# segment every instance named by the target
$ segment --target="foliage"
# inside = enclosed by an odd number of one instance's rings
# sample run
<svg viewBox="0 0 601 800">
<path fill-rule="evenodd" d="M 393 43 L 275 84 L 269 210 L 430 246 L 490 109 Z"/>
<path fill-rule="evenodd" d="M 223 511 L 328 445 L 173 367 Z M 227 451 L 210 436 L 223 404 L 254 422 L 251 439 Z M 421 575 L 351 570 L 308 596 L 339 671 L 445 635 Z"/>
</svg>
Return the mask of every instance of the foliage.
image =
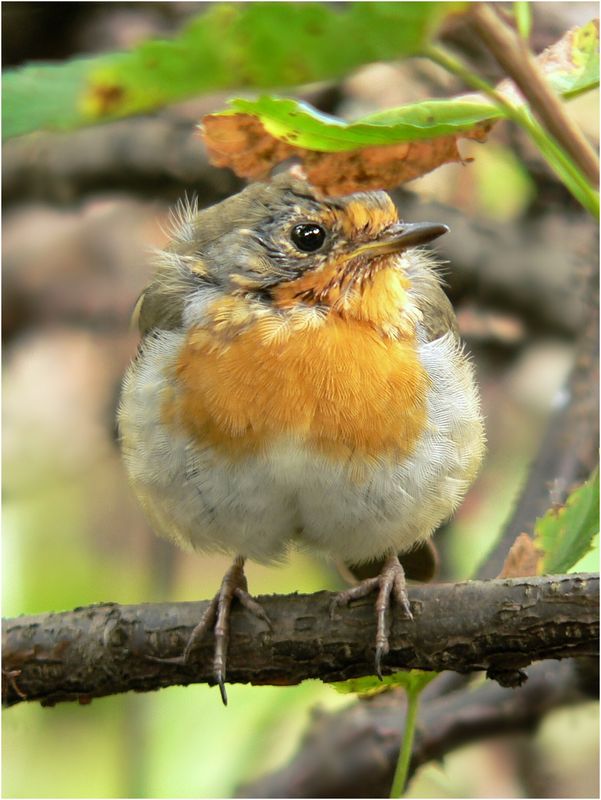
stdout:
<svg viewBox="0 0 601 800">
<path fill-rule="evenodd" d="M 525 129 L 569 190 L 591 214 L 598 214 L 599 195 L 578 167 L 537 121 L 512 82 L 505 80 L 495 89 L 440 48 L 429 45 L 424 52 L 432 59 L 481 92 L 445 100 L 429 100 L 377 113 L 351 123 L 322 114 L 304 104 L 288 99 L 264 96 L 255 101 L 238 98 L 230 102 L 233 109 L 205 117 L 203 127 L 205 142 L 214 164 L 227 166 L 245 178 L 264 178 L 273 166 L 291 156 L 298 156 L 303 162 L 308 178 L 328 194 L 342 194 L 368 188 L 391 187 L 420 176 L 446 163 L 462 160 L 456 142 L 460 136 L 484 141 L 492 125 L 500 118 L 511 119 Z M 581 28 L 571 30 L 538 57 L 538 65 L 553 89 L 567 99 L 599 85 L 599 32 L 595 23 L 591 22 Z"/>
<path fill-rule="evenodd" d="M 579 168 L 523 106 L 523 98 L 508 81 L 495 90 L 431 42 L 447 16 L 469 12 L 469 3 L 354 3 L 339 9 L 315 2 L 282 4 L 261 2 L 245 4 L 216 4 L 190 22 L 178 37 L 171 40 L 148 40 L 128 52 L 74 60 L 58 66 L 29 66 L 5 73 L 3 84 L 4 136 L 8 138 L 36 130 L 69 128 L 150 110 L 196 93 L 225 88 L 283 86 L 339 77 L 365 62 L 425 54 L 484 93 L 447 100 L 431 100 L 381 112 L 351 123 L 325 116 L 292 100 L 266 96 L 256 101 L 237 99 L 231 112 L 206 118 L 205 127 L 209 150 L 218 166 L 230 166 L 243 177 L 262 177 L 272 166 L 290 155 L 307 151 L 310 160 L 309 179 L 332 194 L 395 185 L 419 176 L 445 163 L 462 160 L 456 144 L 458 135 L 482 141 L 496 119 L 507 117 L 523 126 L 570 191 L 593 215 L 599 211 L 599 197 Z M 571 31 L 539 57 L 539 65 L 553 88 L 567 99 L 599 84 L 598 27 L 593 22 Z M 529 6 L 516 2 L 514 12 L 519 32 L 526 39 L 530 25 Z M 350 153 L 348 157 L 318 156 L 325 153 Z M 335 174 L 348 176 L 346 180 L 335 182 Z M 273 136 L 279 147 L 264 142 Z M 364 164 L 355 164 L 355 151 Z M 369 149 L 388 147 L 386 153 Z M 249 140 L 255 144 L 247 155 Z"/>
<path fill-rule="evenodd" d="M 233 116 L 239 113 L 249 114 L 258 118 L 268 133 L 281 140 L 299 147 L 326 152 L 344 151 L 364 147 L 427 139 L 450 134 L 465 134 L 472 131 L 481 123 L 487 123 L 507 115 L 506 110 L 496 105 L 488 98 L 478 93 L 454 98 L 428 100 L 382 111 L 351 122 L 323 114 L 305 103 L 269 96 L 262 96 L 257 100 L 233 99 L 229 102 L 233 110 L 222 112 L 222 116 Z M 571 58 L 566 59 L 563 39 L 543 54 L 543 69 L 550 84 L 558 93 L 567 98 L 573 97 L 597 86 L 599 82 L 598 30 L 590 23 L 582 28 L 570 32 Z M 514 90 L 511 85 L 505 84 L 505 90 Z M 563 58 L 554 58 L 559 53 Z"/>
<path fill-rule="evenodd" d="M 81 125 L 147 111 L 194 94 L 228 88 L 285 86 L 336 78 L 365 63 L 415 54 L 423 47 L 447 15 L 463 10 L 465 3 L 453 2 L 354 3 L 337 9 L 320 3 L 256 3 L 217 3 L 192 20 L 175 39 L 144 41 L 130 52 L 74 60 L 61 65 L 28 66 L 6 72 L 3 81 L 4 138 L 8 138 L 41 129 L 66 130 Z"/>
<path fill-rule="evenodd" d="M 535 523 L 535 544 L 543 553 L 540 571 L 544 574 L 556 574 L 565 573 L 591 549 L 594 537 L 599 533 L 599 473 L 596 469 L 591 478 L 571 494 L 564 505 L 558 508 L 553 507 Z"/>
<path fill-rule="evenodd" d="M 439 673 L 413 669 L 392 674 L 381 679 L 375 676 L 366 676 L 359 678 L 331 684 L 338 692 L 343 694 L 352 693 L 362 696 L 370 696 L 395 687 L 401 687 L 405 689 L 407 696 L 407 703 L 405 727 L 390 794 L 391 798 L 401 797 L 406 787 L 416 727 L 420 695 L 427 685 L 437 677 Z"/>
<path fill-rule="evenodd" d="M 599 85 L 599 32 L 598 21 L 592 21 L 587 24 L 568 33 L 561 41 L 566 43 L 567 48 L 561 57 L 562 65 L 557 69 L 553 69 L 549 76 L 550 81 L 557 92 L 567 97 L 573 97 Z"/>
<path fill-rule="evenodd" d="M 300 148 L 326 152 L 341 152 L 369 146 L 378 146 L 425 139 L 452 134 L 462 134 L 474 129 L 476 124 L 500 117 L 502 113 L 489 100 L 476 96 L 425 101 L 379 112 L 351 122 L 321 113 L 305 102 L 265 95 L 255 100 L 233 99 L 229 102 L 233 110 L 221 112 L 218 116 L 235 117 L 239 112 L 259 118 L 266 132 L 279 139 Z"/>
<path fill-rule="evenodd" d="M 396 687 L 404 688 L 408 692 L 422 691 L 439 673 L 414 669 L 409 671 L 402 671 L 385 676 L 381 679 L 376 676 L 366 676 L 339 682 L 334 682 L 330 684 L 336 691 L 342 694 L 356 694 L 362 696 L 371 696 Z"/>
</svg>

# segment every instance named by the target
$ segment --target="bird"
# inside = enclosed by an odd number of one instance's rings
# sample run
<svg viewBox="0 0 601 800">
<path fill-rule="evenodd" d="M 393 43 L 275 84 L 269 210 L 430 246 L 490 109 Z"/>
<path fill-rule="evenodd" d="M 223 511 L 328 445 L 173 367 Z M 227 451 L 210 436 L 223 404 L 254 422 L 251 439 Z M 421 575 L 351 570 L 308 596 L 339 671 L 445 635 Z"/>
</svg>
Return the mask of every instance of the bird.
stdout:
<svg viewBox="0 0 601 800">
<path fill-rule="evenodd" d="M 407 618 L 412 617 L 400 555 L 423 543 L 456 509 L 476 475 L 483 456 L 485 437 L 474 368 L 459 338 L 455 313 L 443 289 L 436 258 L 424 246 L 448 231 L 446 224 L 402 222 L 394 202 L 386 191 L 359 192 L 341 197 L 327 196 L 294 170 L 248 186 L 217 204 L 203 209 L 193 199 L 179 203 L 172 215 L 169 244 L 156 254 L 154 275 L 133 311 L 141 336 L 140 347 L 123 380 L 117 423 L 123 458 L 131 486 L 156 533 L 189 550 L 228 553 L 234 561 L 180 657 L 168 660 L 186 664 L 199 641 L 210 631 L 214 637 L 213 673 L 224 703 L 230 610 L 234 600 L 272 627 L 264 608 L 249 594 L 244 568 L 247 559 L 264 564 L 280 564 L 294 546 L 350 565 L 381 561 L 381 572 L 336 595 L 331 612 L 373 592 L 376 598 L 375 670 L 381 677 L 382 659 L 389 650 L 387 623 L 393 602 Z"/>
</svg>

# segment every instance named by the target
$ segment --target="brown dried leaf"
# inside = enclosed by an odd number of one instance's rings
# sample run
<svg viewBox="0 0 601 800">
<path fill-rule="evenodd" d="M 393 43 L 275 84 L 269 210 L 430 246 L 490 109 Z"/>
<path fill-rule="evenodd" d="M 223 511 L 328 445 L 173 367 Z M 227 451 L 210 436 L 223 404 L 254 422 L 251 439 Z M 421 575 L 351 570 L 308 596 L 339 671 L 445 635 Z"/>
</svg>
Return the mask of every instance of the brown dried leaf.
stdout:
<svg viewBox="0 0 601 800">
<path fill-rule="evenodd" d="M 308 179 L 326 194 L 333 195 L 344 195 L 359 190 L 376 189 L 395 186 L 418 177 L 446 163 L 462 162 L 455 136 L 445 136 L 437 139 L 377 147 L 371 147 L 353 151 L 333 153 L 324 153 L 313 151 L 306 151 L 303 160 Z"/>
<path fill-rule="evenodd" d="M 229 167 L 241 177 L 252 179 L 266 178 L 273 167 L 292 156 L 300 157 L 309 181 L 328 195 L 343 195 L 359 190 L 376 189 L 395 186 L 421 176 L 446 163 L 459 162 L 466 163 L 459 153 L 456 135 L 441 136 L 431 139 L 381 146 L 376 146 L 341 152 L 321 152 L 293 146 L 274 137 L 267 132 L 258 118 L 247 114 L 209 115 L 203 119 L 203 137 L 211 162 L 220 167 Z M 478 125 L 473 130 L 460 135 L 479 141 L 485 140 L 492 123 Z"/>
<path fill-rule="evenodd" d="M 211 161 L 215 166 L 231 168 L 238 176 L 251 179 L 259 179 L 267 176 L 272 167 L 297 153 L 296 148 L 267 134 L 259 119 L 251 115 L 239 114 L 226 116 L 218 115 L 208 115 L 203 118 L 202 133 L 206 148 Z"/>
<path fill-rule="evenodd" d="M 540 574 L 540 568 L 542 563 L 543 553 L 535 544 L 533 539 L 525 533 L 520 533 L 514 542 L 506 558 L 502 569 L 498 577 L 501 578 L 513 578 L 533 576 Z"/>
</svg>

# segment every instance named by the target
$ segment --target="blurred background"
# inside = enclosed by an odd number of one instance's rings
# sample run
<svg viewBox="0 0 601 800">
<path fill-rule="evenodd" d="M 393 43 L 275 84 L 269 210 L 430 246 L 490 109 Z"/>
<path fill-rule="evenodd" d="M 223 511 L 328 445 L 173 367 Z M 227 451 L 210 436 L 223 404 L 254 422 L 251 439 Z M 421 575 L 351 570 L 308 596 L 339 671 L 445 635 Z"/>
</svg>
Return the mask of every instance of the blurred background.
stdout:
<svg viewBox="0 0 601 800">
<path fill-rule="evenodd" d="M 154 113 L 68 134 L 34 134 L 7 142 L 3 156 L 3 616 L 57 611 L 102 601 L 132 603 L 204 599 L 215 594 L 228 560 L 184 554 L 153 536 L 129 490 L 117 448 L 114 418 L 122 373 L 137 349 L 137 334 L 129 328 L 129 315 L 151 272 L 150 249 L 164 244 L 168 211 L 184 192 L 197 194 L 202 206 L 216 202 L 243 186 L 230 172 L 210 167 L 195 127 L 202 114 L 223 108 L 226 94 L 199 97 Z M 404 219 L 446 222 L 452 231 L 436 244 L 462 333 L 478 369 L 490 450 L 482 473 L 453 521 L 437 534 L 442 580 L 469 579 L 503 528 L 573 362 L 576 338 L 584 312 L 585 275 L 598 250 L 596 227 L 556 179 L 520 130 L 499 124 L 487 144 L 459 143 L 466 163 L 447 165 L 393 193 Z M 230 707 L 222 707 L 216 688 L 196 686 L 94 700 L 88 707 L 65 704 L 51 709 L 24 704 L 3 713 L 3 797 L 229 797 L 237 786 L 284 763 L 293 754 L 317 707 L 331 710 L 352 701 L 317 682 L 287 688 L 230 686 Z M 531 736 L 498 737 L 454 751 L 440 763 L 419 769 L 408 790 L 411 797 L 597 797 L 598 706 L 587 703 L 551 713 Z M 207 7 L 201 3 L 6 3 L 2 3 L 4 67 L 127 48 L 150 36 L 170 36 Z M 325 111 L 349 118 L 428 97 L 444 97 L 465 91 L 459 83 L 429 61 L 414 59 L 399 64 L 377 63 L 360 68 L 340 81 L 302 87 L 297 94 Z M 251 593 L 310 591 L 343 585 L 331 564 L 296 553 L 284 568 L 247 567 Z M 597 14 L 596 3 L 534 3 L 533 48 L 538 52 L 576 24 L 583 24 Z M 591 139 L 598 143 L 598 95 L 590 94 L 569 103 L 570 112 Z M 448 43 L 477 59 L 470 42 L 450 32 Z M 482 62 L 483 73 L 495 78 L 495 66 Z"/>
</svg>

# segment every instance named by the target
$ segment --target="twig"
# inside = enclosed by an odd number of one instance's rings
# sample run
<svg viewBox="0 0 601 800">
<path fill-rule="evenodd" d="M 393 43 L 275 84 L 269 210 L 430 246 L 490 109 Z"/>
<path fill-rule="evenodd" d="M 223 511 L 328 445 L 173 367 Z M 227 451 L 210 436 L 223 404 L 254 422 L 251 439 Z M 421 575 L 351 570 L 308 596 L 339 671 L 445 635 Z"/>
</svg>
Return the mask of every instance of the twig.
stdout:
<svg viewBox="0 0 601 800">
<path fill-rule="evenodd" d="M 590 655 L 598 653 L 598 575 L 564 576 L 412 587 L 410 593 L 414 621 L 397 615 L 392 622 L 387 671 L 410 668 L 463 671 L 483 670 L 505 685 L 517 685 L 523 678 L 522 668 L 540 659 Z M 159 663 L 152 659 L 179 656 L 207 602 L 129 606 L 110 604 L 7 620 L 3 632 L 3 669 L 12 679 L 4 681 L 3 700 L 7 706 L 23 701 L 22 695 L 46 705 L 65 700 L 80 700 L 132 690 L 147 691 L 170 685 L 212 681 L 212 639 L 207 636 L 188 666 Z M 312 677 L 332 681 L 373 674 L 374 598 L 366 598 L 333 619 L 328 614 L 333 594 L 322 592 L 311 595 L 268 596 L 259 599 L 274 625 L 271 635 L 262 623 L 237 606 L 233 612 L 228 674 L 229 681 L 258 684 L 291 685 Z"/>
<path fill-rule="evenodd" d="M 585 256 L 583 268 L 572 277 L 575 284 L 581 278 L 583 296 L 586 303 L 583 313 L 583 323 L 578 342 L 574 366 L 563 392 L 563 403 L 550 419 L 543 441 L 530 470 L 526 484 L 499 540 L 485 559 L 477 574 L 480 579 L 492 578 L 499 574 L 510 547 L 520 532 L 531 532 L 535 521 L 554 503 L 563 503 L 572 489 L 587 478 L 598 463 L 599 419 L 599 262 L 596 254 L 590 252 Z"/>
<path fill-rule="evenodd" d="M 367 798 L 388 796 L 405 722 L 406 707 L 404 693 L 395 692 L 357 703 L 337 713 L 316 715 L 309 733 L 291 762 L 281 769 L 241 788 L 235 796 L 250 798 L 308 798 L 312 797 Z M 528 682 L 518 690 L 504 689 L 491 682 L 443 696 L 435 696 L 439 678 L 424 691 L 417 734 L 410 767 L 410 775 L 421 765 L 444 756 L 458 747 L 491 736 L 529 730 L 550 710 L 586 699 L 574 662 L 555 663 L 545 662 L 528 669 Z"/>
<path fill-rule="evenodd" d="M 430 45 L 424 51 L 424 55 L 459 77 L 469 86 L 478 90 L 491 99 L 502 111 L 504 116 L 512 120 L 526 131 L 545 159 L 566 187 L 584 208 L 596 219 L 599 214 L 599 195 L 597 190 L 592 188 L 588 177 L 553 138 L 532 116 L 529 111 L 510 102 L 501 90 L 490 85 L 478 75 L 474 74 L 459 60 L 438 46 Z"/>
<path fill-rule="evenodd" d="M 572 337 L 580 332 L 587 313 L 586 299 L 591 293 L 573 276 L 594 259 L 598 250 L 597 225 L 589 216 L 579 211 L 575 213 L 558 212 L 545 209 L 544 213 L 527 217 L 520 225 L 505 225 L 477 218 L 468 218 L 464 213 L 443 204 L 418 202 L 407 192 L 394 192 L 393 196 L 404 219 L 414 221 L 438 220 L 449 225 L 451 231 L 436 248 L 443 260 L 450 262 L 445 276 L 454 299 L 467 295 L 485 306 L 489 303 L 496 309 L 507 310 L 523 319 L 533 335 L 559 333 Z"/>
<path fill-rule="evenodd" d="M 166 113 L 150 117 L 135 117 L 68 133 L 44 133 L 16 138 L 3 145 L 3 197 L 5 205 L 34 200 L 63 204 L 69 204 L 88 194 L 122 191 L 135 192 L 147 198 L 165 197 L 174 202 L 184 189 L 201 187 L 206 202 L 215 202 L 240 189 L 242 184 L 231 172 L 212 167 L 208 161 L 194 122 Z"/>
<path fill-rule="evenodd" d="M 578 127 L 566 113 L 561 101 L 553 92 L 541 72 L 525 41 L 501 20 L 488 3 L 475 3 L 471 10 L 472 24 L 480 37 L 488 47 L 498 62 L 519 88 L 530 104 L 532 109 L 551 134 L 581 168 L 593 186 L 597 188 L 599 181 L 599 161 L 595 152 Z"/>
</svg>

